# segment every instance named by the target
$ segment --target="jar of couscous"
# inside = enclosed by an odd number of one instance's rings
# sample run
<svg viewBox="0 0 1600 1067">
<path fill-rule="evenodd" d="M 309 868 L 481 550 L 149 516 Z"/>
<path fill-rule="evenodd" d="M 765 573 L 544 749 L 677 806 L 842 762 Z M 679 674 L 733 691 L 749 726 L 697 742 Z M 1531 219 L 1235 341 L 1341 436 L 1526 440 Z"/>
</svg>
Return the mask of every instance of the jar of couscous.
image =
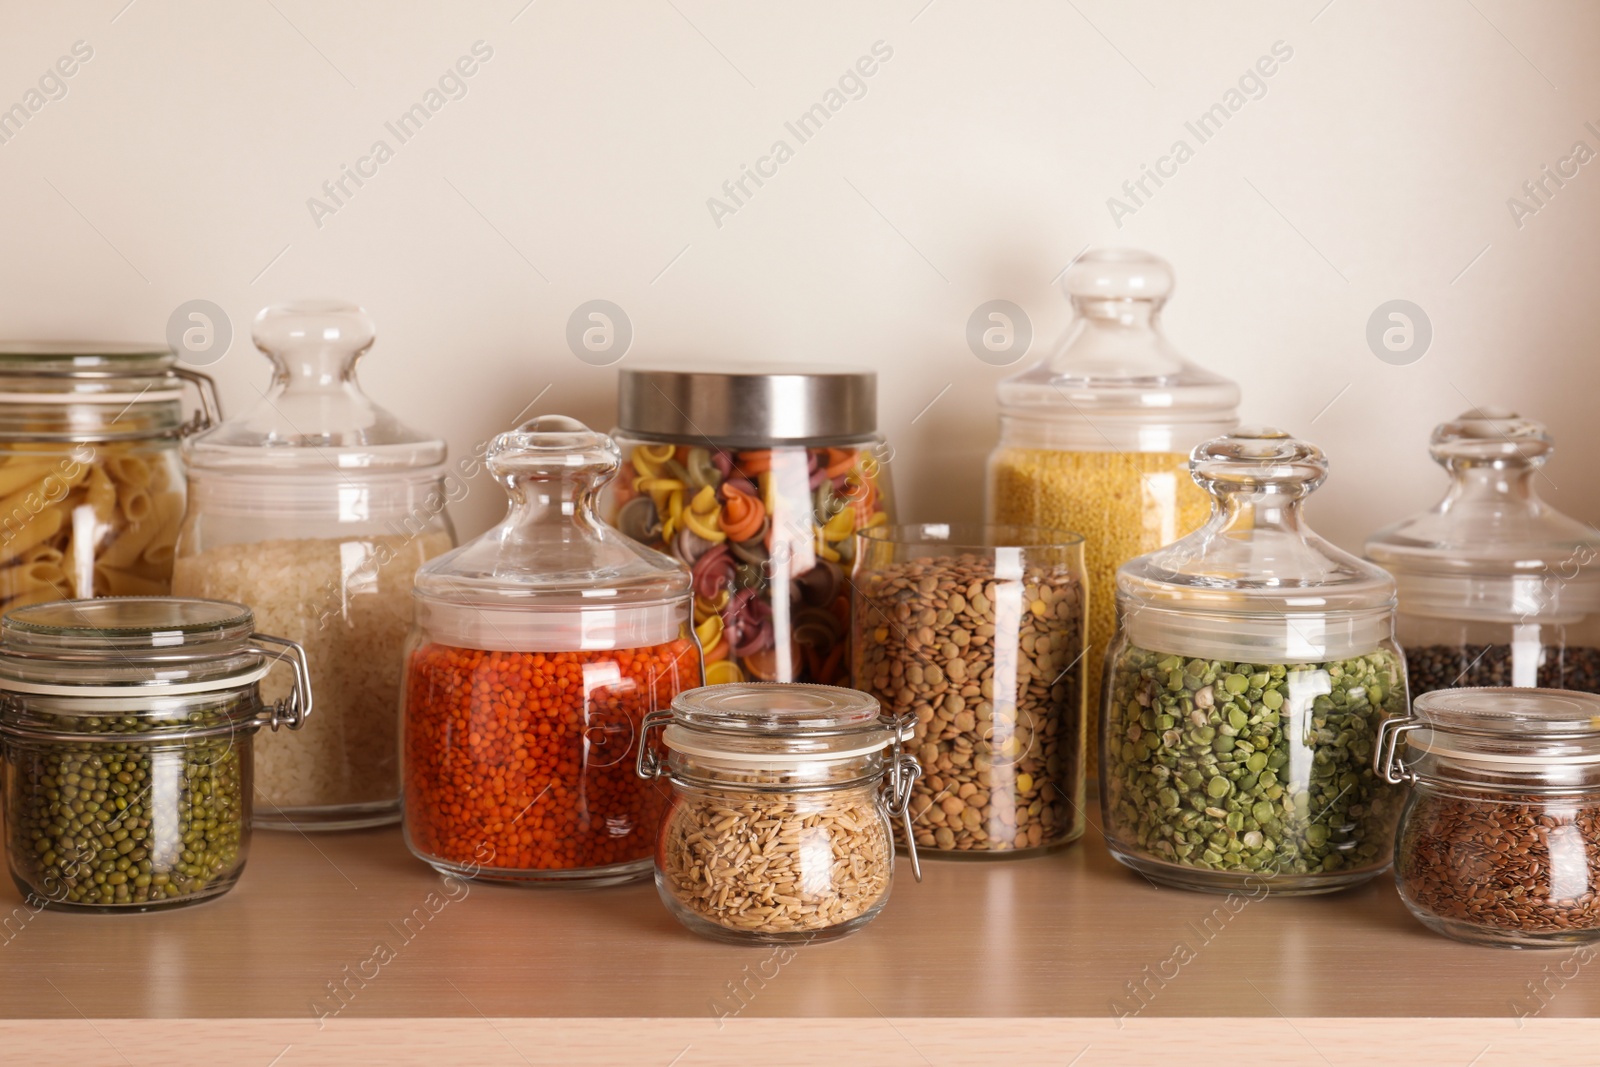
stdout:
<svg viewBox="0 0 1600 1067">
<path fill-rule="evenodd" d="M 1047 359 L 999 384 L 1000 438 L 988 464 L 988 509 L 990 522 L 1074 531 L 1084 536 L 1088 592 L 1087 628 L 1089 707 L 1097 706 L 1104 653 L 1115 627 L 1115 578 L 1120 564 L 1170 543 L 1198 528 L 1209 514 L 1210 501 L 1189 476 L 1189 450 L 1237 425 L 1238 385 L 1185 360 L 1162 335 L 1158 316 L 1173 287 L 1173 271 L 1166 261 L 1140 250 L 1109 249 L 1086 252 L 1065 273 L 1064 287 L 1076 314 L 1069 331 Z"/>
</svg>

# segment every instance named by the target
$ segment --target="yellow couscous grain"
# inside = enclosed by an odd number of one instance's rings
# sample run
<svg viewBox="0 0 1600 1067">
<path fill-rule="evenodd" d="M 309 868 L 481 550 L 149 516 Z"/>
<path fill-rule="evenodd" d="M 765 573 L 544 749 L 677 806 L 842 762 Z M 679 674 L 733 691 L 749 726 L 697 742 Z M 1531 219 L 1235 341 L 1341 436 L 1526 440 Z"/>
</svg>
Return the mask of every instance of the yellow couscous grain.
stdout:
<svg viewBox="0 0 1600 1067">
<path fill-rule="evenodd" d="M 1115 574 L 1121 563 L 1169 544 L 1201 526 L 1210 512 L 1210 497 L 1190 478 L 1187 454 L 1179 453 L 1062 451 L 1003 447 L 991 458 L 989 499 L 992 522 L 1053 528 L 1080 533 L 1085 539 L 1085 563 L 1088 582 L 1086 674 L 1091 714 L 1098 716 L 1104 656 L 1115 629 Z M 1091 766 L 1098 732 L 1090 730 Z"/>
</svg>

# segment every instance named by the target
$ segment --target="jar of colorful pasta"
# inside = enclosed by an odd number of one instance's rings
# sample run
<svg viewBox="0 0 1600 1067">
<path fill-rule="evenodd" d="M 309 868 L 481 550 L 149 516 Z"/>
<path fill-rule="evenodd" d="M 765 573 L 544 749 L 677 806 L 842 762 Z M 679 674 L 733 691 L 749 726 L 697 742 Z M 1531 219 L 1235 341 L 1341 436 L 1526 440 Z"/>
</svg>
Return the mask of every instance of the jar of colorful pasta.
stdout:
<svg viewBox="0 0 1600 1067">
<path fill-rule="evenodd" d="M 1305 498 L 1324 481 L 1329 467 L 1319 449 L 1279 431 L 1262 429 L 1220 437 L 1195 448 L 1192 464 L 1195 480 L 1213 499 L 1212 517 L 1200 530 L 1166 548 L 1126 563 L 1118 572 L 1118 633 L 1110 649 L 1102 708 L 1100 780 L 1105 837 L 1113 856 L 1153 881 L 1190 889 L 1298 894 L 1324 892 L 1366 881 L 1388 867 L 1401 796 L 1373 767 L 1380 726 L 1407 711 L 1404 665 L 1394 638 L 1395 582 L 1386 572 L 1334 547 L 1308 528 L 1301 513 Z"/>
<path fill-rule="evenodd" d="M 402 667 L 400 650 L 411 625 L 411 587 L 418 566 L 455 544 L 447 507 L 453 491 L 444 474 L 445 442 L 406 425 L 370 400 L 357 382 L 356 365 L 375 341 L 375 324 L 360 307 L 331 301 L 267 307 L 255 318 L 252 339 L 273 364 L 272 383 L 256 407 L 186 442 L 191 504 L 179 538 L 173 590 L 183 595 L 238 601 L 250 605 L 260 624 L 305 646 L 319 697 L 319 714 L 291 744 L 282 735 L 264 735 L 257 754 L 255 819 L 265 829 L 332 830 L 392 823 L 398 819 L 400 795 L 397 708 Z M 282 680 L 265 682 L 268 700 L 283 699 Z"/>
<path fill-rule="evenodd" d="M 617 447 L 608 437 L 562 416 L 543 416 L 495 438 L 487 452 L 486 467 L 505 487 L 512 503 L 503 522 L 475 540 L 426 564 L 415 577 L 416 624 L 405 651 L 403 706 L 404 830 L 411 851 L 439 870 L 459 876 L 522 884 L 603 885 L 647 877 L 664 796 L 633 772 L 644 717 L 702 681 L 699 650 L 693 633 L 690 576 L 683 564 L 630 540 L 602 522 L 594 511 L 595 496 L 621 465 Z"/>
<path fill-rule="evenodd" d="M 126 595 L 159 595 L 170 591 L 175 546 L 185 506 L 185 486 L 178 445 L 185 435 L 208 428 L 220 416 L 214 384 L 207 376 L 178 364 L 173 353 L 163 346 L 41 342 L 0 345 L 0 611 L 63 598 Z M 182 398 L 186 383 L 195 387 L 200 409 L 189 415 Z"/>
<path fill-rule="evenodd" d="M 1000 437 L 989 461 L 988 506 L 990 522 L 1076 531 L 1084 536 L 1088 583 L 1087 664 L 1090 708 L 1098 705 L 1104 652 L 1115 628 L 1116 569 L 1129 559 L 1155 550 L 1200 527 L 1210 510 L 1210 501 L 1188 476 L 1188 453 L 1196 445 L 1237 425 L 1238 385 L 1189 362 L 1169 344 L 1160 328 L 1160 315 L 1174 283 L 1171 265 L 1148 252 L 1109 248 L 1085 253 L 1066 272 L 1063 284 L 1076 315 L 1070 328 L 1047 359 L 999 384 Z"/>
<path fill-rule="evenodd" d="M 695 625 L 705 655 L 707 681 L 714 684 L 744 680 L 849 684 L 850 621 L 847 576 L 854 559 L 854 532 L 888 522 L 892 511 L 887 448 L 876 432 L 876 375 L 868 371 L 806 366 L 703 370 L 624 369 L 620 376 L 618 441 L 624 465 L 605 502 L 605 514 L 626 534 L 685 563 L 693 573 Z"/>
<path fill-rule="evenodd" d="M 3 794 L 6 850 L 11 875 L 30 906 L 134 912 L 185 905 L 215 897 L 233 887 L 244 866 L 250 833 L 252 756 L 260 727 L 298 729 L 313 709 L 304 653 L 295 643 L 253 632 L 252 612 L 240 604 L 168 597 L 58 601 L 12 610 L 0 624 L 0 744 L 5 752 Z M 287 697 L 275 706 L 262 703 L 259 684 L 279 659 L 292 668 Z"/>
</svg>

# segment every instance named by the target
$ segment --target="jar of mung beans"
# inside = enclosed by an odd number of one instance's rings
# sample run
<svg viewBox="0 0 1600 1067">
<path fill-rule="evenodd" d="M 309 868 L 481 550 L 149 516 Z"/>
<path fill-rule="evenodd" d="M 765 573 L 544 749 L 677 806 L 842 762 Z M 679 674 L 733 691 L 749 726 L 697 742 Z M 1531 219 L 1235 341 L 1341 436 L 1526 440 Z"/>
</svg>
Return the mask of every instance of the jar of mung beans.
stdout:
<svg viewBox="0 0 1600 1067">
<path fill-rule="evenodd" d="M 1379 725 L 1406 712 L 1405 667 L 1393 637 L 1395 586 L 1388 574 L 1322 540 L 1303 521 L 1302 502 L 1326 478 L 1328 466 L 1320 450 L 1279 430 L 1242 430 L 1198 446 L 1192 461 L 1194 478 L 1213 498 L 1212 516 L 1204 527 L 1167 548 L 1128 562 L 1118 572 L 1118 633 L 1109 651 L 1101 723 L 1101 791 L 1106 842 L 1115 857 L 1157 883 L 1220 892 L 1321 893 L 1366 881 L 1387 868 L 1402 795 L 1373 768 Z"/>
<path fill-rule="evenodd" d="M 655 884 L 669 911 L 690 930 L 718 940 L 744 944 L 823 941 L 841 938 L 870 922 L 886 904 L 894 877 L 894 821 L 906 832 L 913 874 L 921 880 L 910 816 L 911 787 L 920 773 L 917 759 L 900 748 L 911 735 L 912 719 L 882 713 L 875 698 L 855 690 L 805 683 L 729 683 L 681 692 L 669 709 L 649 714 L 636 768 L 643 779 L 666 776 L 673 788 L 655 851 Z M 655 727 L 665 727 L 659 742 L 666 755 L 648 742 Z"/>
<path fill-rule="evenodd" d="M 1405 651 L 1412 695 L 1454 687 L 1535 687 L 1600 692 L 1600 531 L 1558 511 L 1541 498 L 1538 488 L 1554 444 L 1544 425 L 1506 410 L 1477 408 L 1435 428 L 1430 445 L 1431 456 L 1450 474 L 1451 483 L 1443 498 L 1431 508 L 1373 534 L 1365 554 L 1393 574 L 1398 585 L 1397 637 Z"/>
<path fill-rule="evenodd" d="M 227 892 L 241 875 L 249 842 L 253 743 L 257 729 L 298 728 L 312 709 L 305 652 L 295 643 L 253 632 L 253 614 L 240 604 L 186 598 L 152 597 L 59 601 L 13 610 L 0 621 L 0 742 L 4 751 L 4 830 L 10 874 L 30 906 L 130 913 L 196 903 Z M 282 703 L 263 705 L 259 683 L 280 658 L 293 668 L 294 684 Z"/>
<path fill-rule="evenodd" d="M 1084 536 L 1089 596 L 1086 639 L 1089 707 L 1098 706 L 1104 652 L 1113 632 L 1117 567 L 1129 559 L 1153 551 L 1200 527 L 1209 512 L 1210 501 L 1188 476 L 1188 455 L 1194 446 L 1237 425 L 1238 385 L 1186 360 L 1163 336 L 1159 319 L 1174 282 L 1171 265 L 1146 251 L 1108 248 L 1085 253 L 1066 271 L 1063 284 L 1076 315 L 1070 329 L 1046 359 L 999 384 L 1000 435 L 987 469 L 989 522 L 1074 531 Z"/>
</svg>

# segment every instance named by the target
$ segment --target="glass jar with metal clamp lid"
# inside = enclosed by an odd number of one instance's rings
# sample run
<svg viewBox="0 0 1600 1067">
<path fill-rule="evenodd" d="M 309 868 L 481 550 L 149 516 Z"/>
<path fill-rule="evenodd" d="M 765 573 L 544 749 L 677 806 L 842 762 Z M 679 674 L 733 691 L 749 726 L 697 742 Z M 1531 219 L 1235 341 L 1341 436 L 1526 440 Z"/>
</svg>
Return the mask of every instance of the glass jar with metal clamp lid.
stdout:
<svg viewBox="0 0 1600 1067">
<path fill-rule="evenodd" d="M 1527 947 L 1600 941 L 1600 696 L 1583 692 L 1510 687 L 1440 689 L 1415 697 L 1410 717 L 1389 720 L 1380 727 L 1376 767 L 1388 782 L 1412 786 L 1401 820 L 1395 850 L 1395 876 L 1400 896 L 1416 919 L 1436 932 L 1468 942 Z"/>
<path fill-rule="evenodd" d="M 61 601 L 17 609 L 0 620 L 0 744 L 4 751 L 4 827 L 9 869 L 28 906 L 89 909 L 109 912 L 140 911 L 194 903 L 225 893 L 240 877 L 249 845 L 254 735 L 261 727 L 297 729 L 312 710 L 306 655 L 298 644 L 255 632 L 253 614 L 239 603 L 153 596 Z M 280 658 L 293 667 L 294 685 L 282 702 L 264 706 L 259 683 Z"/>
<path fill-rule="evenodd" d="M 166 346 L 110 343 L 16 342 L 0 344 L 0 611 L 71 597 L 166 594 L 170 590 L 175 544 L 185 508 L 185 480 L 179 453 L 180 440 L 221 420 L 213 379 L 182 365 Z M 182 400 L 186 383 L 196 389 L 200 408 L 188 415 Z"/>
<path fill-rule="evenodd" d="M 833 940 L 870 923 L 888 900 L 894 872 L 893 820 L 901 820 L 915 878 L 921 878 L 908 812 L 912 785 L 921 773 L 918 761 L 900 747 L 911 735 L 913 719 L 885 716 L 874 698 L 856 690 L 805 683 L 736 683 L 693 689 L 677 696 L 670 707 L 647 715 L 637 768 L 643 778 L 668 777 L 674 789 L 656 848 L 656 884 L 666 906 L 689 929 L 715 939 L 737 943 Z M 650 729 L 661 725 L 666 758 L 648 743 Z"/>
</svg>

